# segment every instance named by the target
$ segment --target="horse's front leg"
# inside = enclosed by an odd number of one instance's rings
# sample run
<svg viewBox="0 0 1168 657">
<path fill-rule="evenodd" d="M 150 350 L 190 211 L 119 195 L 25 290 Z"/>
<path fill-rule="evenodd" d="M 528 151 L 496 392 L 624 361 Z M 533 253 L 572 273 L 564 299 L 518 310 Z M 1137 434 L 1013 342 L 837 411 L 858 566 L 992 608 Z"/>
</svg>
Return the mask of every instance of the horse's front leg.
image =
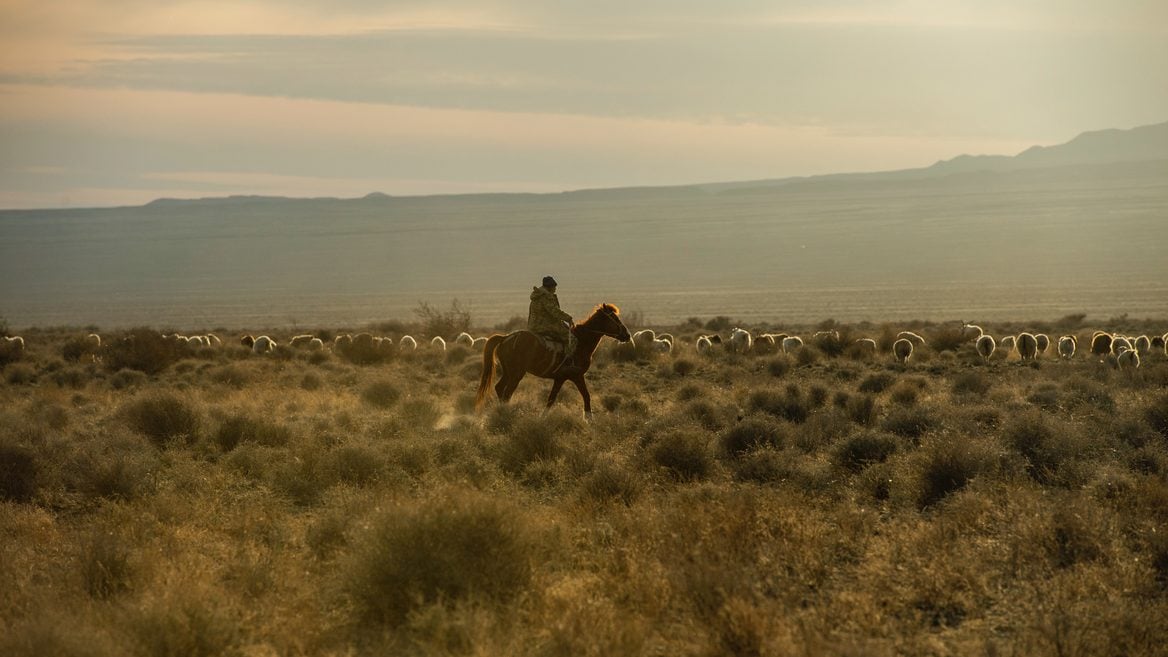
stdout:
<svg viewBox="0 0 1168 657">
<path fill-rule="evenodd" d="M 564 379 L 554 379 L 553 385 L 549 393 L 547 400 L 546 408 L 550 409 L 553 405 L 559 393 L 564 382 Z"/>
<path fill-rule="evenodd" d="M 575 384 L 583 400 L 584 408 L 584 415 L 586 420 L 592 420 L 592 415 L 590 398 L 590 394 L 587 388 L 583 375 L 579 375 L 572 378 L 573 383 Z"/>
</svg>

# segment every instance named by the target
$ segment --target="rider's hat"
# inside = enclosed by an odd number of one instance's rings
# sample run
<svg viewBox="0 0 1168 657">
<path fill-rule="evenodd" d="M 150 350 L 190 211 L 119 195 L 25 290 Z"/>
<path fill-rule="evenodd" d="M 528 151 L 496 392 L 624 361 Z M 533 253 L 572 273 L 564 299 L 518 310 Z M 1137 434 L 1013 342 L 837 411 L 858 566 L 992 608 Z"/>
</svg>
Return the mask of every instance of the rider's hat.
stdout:
<svg viewBox="0 0 1168 657">
<path fill-rule="evenodd" d="M 543 278 L 542 283 L 543 287 L 547 287 L 548 288 L 557 286 L 557 282 L 552 276 L 548 275 Z"/>
</svg>

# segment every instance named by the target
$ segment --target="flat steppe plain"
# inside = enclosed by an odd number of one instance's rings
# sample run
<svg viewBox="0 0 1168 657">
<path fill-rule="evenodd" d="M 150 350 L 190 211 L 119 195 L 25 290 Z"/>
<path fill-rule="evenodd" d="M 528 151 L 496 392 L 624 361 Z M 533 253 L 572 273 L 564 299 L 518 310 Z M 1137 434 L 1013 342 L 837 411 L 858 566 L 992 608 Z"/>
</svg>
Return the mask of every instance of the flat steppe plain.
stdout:
<svg viewBox="0 0 1168 657">
<path fill-rule="evenodd" d="M 177 350 L 143 338 L 133 350 L 117 349 L 118 331 L 108 331 L 99 355 L 84 349 L 84 331 L 41 329 L 22 333 L 28 348 L 0 363 L 0 655 L 38 655 L 1162 655 L 1168 638 L 1168 361 L 1162 348 L 1130 371 L 1084 353 L 1093 327 L 1072 317 L 1051 323 L 985 325 L 995 336 L 1027 329 L 1080 335 L 1079 354 L 1065 362 L 1048 352 L 1031 364 L 1002 353 L 985 363 L 945 325 L 838 325 L 844 345 L 814 342 L 815 325 L 782 327 L 809 340 L 799 353 L 697 354 L 692 339 L 711 330 L 696 323 L 655 327 L 678 336 L 675 351 L 662 355 L 605 341 L 588 376 L 596 411 L 592 422 L 582 420 L 580 397 L 567 388 L 549 413 L 541 408 L 549 383 L 528 377 L 511 405 L 472 409 L 483 356 L 462 347 L 365 357 L 282 348 L 254 356 L 225 331 L 223 347 Z M 909 327 L 930 341 L 903 365 L 886 350 L 896 331 Z M 1167 327 L 1118 319 L 1108 330 L 1161 335 Z M 844 347 L 855 337 L 875 337 L 883 349 L 873 356 Z"/>
</svg>

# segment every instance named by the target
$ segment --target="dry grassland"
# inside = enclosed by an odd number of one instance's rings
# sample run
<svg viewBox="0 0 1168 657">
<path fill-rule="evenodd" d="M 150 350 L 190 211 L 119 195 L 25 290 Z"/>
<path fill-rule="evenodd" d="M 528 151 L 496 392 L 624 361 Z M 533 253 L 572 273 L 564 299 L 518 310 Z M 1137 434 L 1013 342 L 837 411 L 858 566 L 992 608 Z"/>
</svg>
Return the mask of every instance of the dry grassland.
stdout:
<svg viewBox="0 0 1168 657">
<path fill-rule="evenodd" d="M 810 345 L 797 355 L 694 353 L 699 326 L 668 327 L 680 338 L 673 355 L 656 355 L 605 345 L 588 377 L 597 413 L 591 424 L 582 421 L 579 395 L 566 388 L 554 410 L 541 413 L 548 382 L 526 379 L 512 405 L 472 414 L 482 357 L 468 350 L 425 351 L 361 365 L 333 353 L 311 354 L 283 348 L 261 358 L 236 345 L 173 354 L 104 355 L 99 362 L 75 347 L 81 332 L 41 330 L 23 334 L 29 348 L 0 372 L 0 655 L 258 655 L 1058 655 L 1163 655 L 1168 645 L 1168 363 L 1162 353 L 1125 372 L 1083 354 L 1061 363 L 1050 352 L 1032 365 L 998 357 L 983 365 L 970 346 L 918 349 L 909 363 Z M 892 327 L 842 327 L 846 335 L 889 339 Z M 940 327 L 915 328 L 949 347 Z"/>
</svg>

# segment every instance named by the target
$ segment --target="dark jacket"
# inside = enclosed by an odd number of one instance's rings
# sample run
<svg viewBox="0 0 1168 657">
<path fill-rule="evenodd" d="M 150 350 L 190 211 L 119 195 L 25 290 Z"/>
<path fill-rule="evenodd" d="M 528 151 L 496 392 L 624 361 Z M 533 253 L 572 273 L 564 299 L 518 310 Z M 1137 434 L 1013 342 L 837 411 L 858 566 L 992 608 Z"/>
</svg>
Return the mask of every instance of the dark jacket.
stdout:
<svg viewBox="0 0 1168 657">
<path fill-rule="evenodd" d="M 535 287 L 530 296 L 528 329 L 536 334 L 554 338 L 566 344 L 569 336 L 569 328 L 563 323 L 572 321 L 572 317 L 560 309 L 557 296 L 545 287 Z"/>
</svg>

